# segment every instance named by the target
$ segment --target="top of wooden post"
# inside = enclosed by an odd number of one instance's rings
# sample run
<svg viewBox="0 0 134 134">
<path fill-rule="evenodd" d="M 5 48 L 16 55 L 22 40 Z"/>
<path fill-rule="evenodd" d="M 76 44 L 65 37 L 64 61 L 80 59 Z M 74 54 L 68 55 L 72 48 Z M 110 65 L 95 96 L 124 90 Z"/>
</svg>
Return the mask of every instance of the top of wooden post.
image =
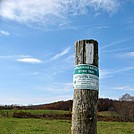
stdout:
<svg viewBox="0 0 134 134">
<path fill-rule="evenodd" d="M 97 44 L 98 46 L 98 42 L 96 40 L 92 39 L 82 39 L 84 40 L 79 40 L 75 42 L 75 44 L 81 42 L 85 42 L 83 41 L 90 43 Z"/>
<path fill-rule="evenodd" d="M 82 64 L 90 64 L 95 66 L 98 67 L 98 42 L 96 40 L 90 39 L 91 40 L 86 39 L 84 40 L 80 40 L 75 43 L 75 65 Z"/>
</svg>

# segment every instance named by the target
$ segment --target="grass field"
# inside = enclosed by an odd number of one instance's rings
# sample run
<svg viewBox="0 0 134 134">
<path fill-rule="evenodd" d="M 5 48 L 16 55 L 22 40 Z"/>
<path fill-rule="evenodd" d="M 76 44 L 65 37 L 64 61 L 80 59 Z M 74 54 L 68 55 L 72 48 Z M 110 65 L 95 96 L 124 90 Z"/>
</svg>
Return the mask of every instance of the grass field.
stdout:
<svg viewBox="0 0 134 134">
<path fill-rule="evenodd" d="M 8 118 L 0 118 L 0 134 L 69 134 L 70 132 L 70 121 L 58 120 L 52 120 L 36 119 L 24 119 Z"/>
<path fill-rule="evenodd" d="M 27 119 L 9 118 L 0 118 L 0 134 L 70 134 L 71 132 L 71 121 L 69 120 L 55 120 L 37 119 L 33 119 L 31 118 Z M 98 126 L 97 131 L 98 129 L 98 134 L 134 134 L 134 123 L 116 122 L 98 122 Z"/>
<path fill-rule="evenodd" d="M 12 117 L 13 113 L 22 113 L 20 112 L 30 113 L 36 115 L 50 114 L 54 115 L 52 114 L 57 114 L 55 115 L 60 114 L 60 115 L 67 114 L 71 114 L 71 111 L 57 110 L 0 110 L 0 116 L 4 116 L 5 115 L 7 117 Z M 99 112 L 96 114 L 104 117 L 118 117 L 118 114 L 116 112 L 106 111 L 101 111 L 103 112 Z"/>
<path fill-rule="evenodd" d="M 114 112 L 110 111 L 100 111 L 102 112 L 98 112 L 97 115 L 105 117 L 118 117 L 119 116 L 116 112 L 112 111 Z"/>
<path fill-rule="evenodd" d="M 98 127 L 97 131 L 98 129 L 98 134 L 134 134 L 134 121 L 133 123 L 127 122 L 98 122 Z"/>
<path fill-rule="evenodd" d="M 12 117 L 13 115 L 13 113 L 22 113 L 20 112 L 30 113 L 36 115 L 50 114 L 54 115 L 52 114 L 54 114 L 58 115 L 56 114 L 60 115 L 65 114 L 71 114 L 71 112 L 70 111 L 58 110 L 0 110 L 0 116 L 8 117 Z"/>
</svg>

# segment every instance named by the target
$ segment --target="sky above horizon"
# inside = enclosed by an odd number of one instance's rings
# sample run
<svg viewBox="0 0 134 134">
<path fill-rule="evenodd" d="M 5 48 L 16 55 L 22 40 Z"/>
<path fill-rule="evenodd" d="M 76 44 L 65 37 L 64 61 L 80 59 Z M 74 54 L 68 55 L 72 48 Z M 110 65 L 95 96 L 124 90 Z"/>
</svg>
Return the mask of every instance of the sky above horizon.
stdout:
<svg viewBox="0 0 134 134">
<path fill-rule="evenodd" d="M 99 92 L 99 97 L 104 98 L 119 99 L 123 94 L 128 93 L 134 96 L 134 13 L 134 1 L 132 0 L 72 0 L 27 0 L 1 0 L 0 3 L 0 105 L 5 104 L 17 104 L 22 105 L 41 104 L 64 100 L 68 100 L 73 98 L 73 90 L 74 92 L 72 81 L 73 81 L 74 59 L 74 43 L 79 40 L 86 39 L 94 39 L 98 41 L 99 45 L 99 67 L 100 77 L 99 81 L 100 85 Z"/>
</svg>

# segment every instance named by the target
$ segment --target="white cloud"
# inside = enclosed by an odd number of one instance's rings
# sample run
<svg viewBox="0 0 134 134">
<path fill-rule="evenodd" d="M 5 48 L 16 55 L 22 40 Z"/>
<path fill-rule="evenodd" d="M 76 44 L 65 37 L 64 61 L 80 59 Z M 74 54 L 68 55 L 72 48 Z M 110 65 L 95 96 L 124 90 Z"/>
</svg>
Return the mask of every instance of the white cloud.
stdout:
<svg viewBox="0 0 134 134">
<path fill-rule="evenodd" d="M 4 59 L 8 59 L 21 58 L 29 58 L 33 56 L 27 55 L 0 55 L 0 58 L 6 60 Z"/>
<path fill-rule="evenodd" d="M 128 52 L 123 55 L 125 56 L 134 57 L 134 52 Z"/>
<path fill-rule="evenodd" d="M 58 27 L 58 26 L 61 27 L 69 24 L 70 20 L 69 19 L 70 16 L 88 14 L 89 12 L 89 8 L 91 8 L 95 10 L 95 11 L 102 10 L 108 12 L 114 12 L 117 8 L 119 4 L 118 5 L 118 0 L 63 0 L 65 1 L 57 0 L 5 0 L 7 1 L 2 0 L 0 16 L 4 18 L 22 23 L 26 23 L 25 24 L 34 26 L 39 27 L 43 26 L 43 27 L 47 28 L 55 26 Z"/>
<path fill-rule="evenodd" d="M 43 87 L 38 87 L 38 90 L 48 91 L 51 92 L 51 93 L 56 91 L 61 93 L 64 92 L 73 91 L 73 83 L 59 83 L 55 82 L 50 85 Z"/>
<path fill-rule="evenodd" d="M 19 55 L 19 57 L 26 58 L 30 58 L 32 56 L 28 55 Z"/>
<path fill-rule="evenodd" d="M 127 50 L 132 49 L 132 47 L 128 47 L 126 48 L 114 49 L 113 49 L 102 51 L 102 53 L 109 53 L 118 52 L 119 54 L 119 51 Z"/>
<path fill-rule="evenodd" d="M 21 62 L 30 63 L 34 63 L 32 64 L 36 63 L 40 63 L 43 62 L 39 59 L 35 58 L 19 58 L 21 59 L 17 59 L 17 61 Z"/>
<path fill-rule="evenodd" d="M 112 72 L 111 71 L 106 69 L 100 69 L 99 72 L 99 78 L 102 79 L 106 78 L 111 77 L 114 75 L 110 73 Z"/>
<path fill-rule="evenodd" d="M 117 0 L 90 0 L 91 1 L 89 2 L 89 0 L 87 0 L 85 1 L 87 2 L 92 4 L 95 9 L 95 10 L 100 9 L 100 8 L 109 12 L 114 11 L 118 5 L 118 4 Z M 86 3 L 85 2 L 85 4 L 86 4 Z"/>
<path fill-rule="evenodd" d="M 120 86 L 113 88 L 116 90 L 125 90 L 130 91 L 134 91 L 134 88 L 132 88 L 129 86 Z"/>
<path fill-rule="evenodd" d="M 25 105 L 38 104 L 42 104 L 51 103 L 64 100 L 68 100 L 72 99 L 72 96 L 70 95 L 64 95 L 52 97 L 52 96 L 47 97 L 43 96 L 45 97 L 39 96 L 35 97 L 31 96 L 22 96 L 22 95 L 18 97 L 14 96 L 14 97 L 9 96 L 7 97 L 0 97 L 0 104 L 2 105 L 6 104 L 4 105 L 10 104 L 8 105 L 14 104 Z"/>
<path fill-rule="evenodd" d="M 122 59 L 127 58 L 133 58 L 134 56 L 134 52 L 132 51 L 128 52 L 120 53 L 116 54 L 120 57 L 118 58 L 124 58 Z M 132 49 L 132 48 L 131 47 L 131 49 Z"/>
<path fill-rule="evenodd" d="M 124 39 L 122 40 L 116 41 L 107 45 L 101 47 L 100 50 L 102 50 L 110 47 L 115 45 L 120 44 L 129 40 L 130 39 Z"/>
<path fill-rule="evenodd" d="M 134 66 L 129 66 L 131 67 L 128 67 L 120 69 L 112 69 L 114 70 L 106 69 L 100 69 L 99 71 L 100 75 L 100 79 L 108 78 L 109 77 L 113 77 L 115 73 L 116 74 L 122 72 L 129 71 L 130 70 L 134 70 Z"/>
<path fill-rule="evenodd" d="M 8 31 L 0 30 L 0 35 L 9 36 L 10 34 Z"/>
<path fill-rule="evenodd" d="M 74 54 L 72 54 L 68 56 L 65 60 L 67 62 L 68 62 L 74 63 Z"/>
<path fill-rule="evenodd" d="M 110 96 L 103 93 L 102 95 L 100 92 L 99 97 L 100 98 L 107 98 L 115 100 L 119 99 L 118 98 L 118 96 L 115 96 L 115 94 L 110 95 Z"/>
<path fill-rule="evenodd" d="M 60 58 L 68 53 L 70 49 L 70 47 L 69 47 L 65 49 L 61 52 L 52 57 L 49 61 L 55 60 Z"/>
<path fill-rule="evenodd" d="M 38 75 L 40 73 L 38 72 L 33 72 L 32 75 Z"/>
<path fill-rule="evenodd" d="M 126 71 L 133 70 L 134 70 L 134 66 L 129 66 L 131 67 L 121 68 L 123 69 L 117 69 L 110 72 L 112 73 L 117 73 Z"/>
</svg>

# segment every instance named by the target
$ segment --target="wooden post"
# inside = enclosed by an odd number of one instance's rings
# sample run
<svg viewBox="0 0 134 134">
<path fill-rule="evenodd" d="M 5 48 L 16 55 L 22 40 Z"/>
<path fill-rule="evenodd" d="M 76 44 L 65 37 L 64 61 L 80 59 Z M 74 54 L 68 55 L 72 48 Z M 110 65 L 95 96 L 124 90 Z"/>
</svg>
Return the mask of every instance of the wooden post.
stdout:
<svg viewBox="0 0 134 134">
<path fill-rule="evenodd" d="M 98 61 L 98 42 L 94 40 L 82 40 L 75 43 L 75 65 L 73 83 L 74 81 L 74 95 L 72 113 L 72 134 L 97 134 L 97 104 L 98 98 L 99 84 L 99 80 Z"/>
</svg>

